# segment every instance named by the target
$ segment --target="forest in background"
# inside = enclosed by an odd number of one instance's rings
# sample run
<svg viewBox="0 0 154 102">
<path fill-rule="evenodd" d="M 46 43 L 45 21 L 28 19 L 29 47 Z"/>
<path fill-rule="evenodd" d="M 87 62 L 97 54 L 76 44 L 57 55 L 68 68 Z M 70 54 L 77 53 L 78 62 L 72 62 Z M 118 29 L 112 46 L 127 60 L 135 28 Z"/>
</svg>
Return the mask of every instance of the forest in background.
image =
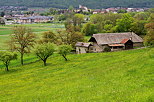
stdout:
<svg viewBox="0 0 154 102">
<path fill-rule="evenodd" d="M 84 5 L 92 9 L 102 8 L 115 7 L 128 7 L 139 8 L 137 7 L 142 8 L 142 7 L 149 8 L 154 8 L 154 0 L 0 0 L 0 6 L 19 6 L 36 7 L 45 7 L 60 8 L 62 9 L 67 8 L 71 5 L 77 8 L 79 4 Z"/>
</svg>

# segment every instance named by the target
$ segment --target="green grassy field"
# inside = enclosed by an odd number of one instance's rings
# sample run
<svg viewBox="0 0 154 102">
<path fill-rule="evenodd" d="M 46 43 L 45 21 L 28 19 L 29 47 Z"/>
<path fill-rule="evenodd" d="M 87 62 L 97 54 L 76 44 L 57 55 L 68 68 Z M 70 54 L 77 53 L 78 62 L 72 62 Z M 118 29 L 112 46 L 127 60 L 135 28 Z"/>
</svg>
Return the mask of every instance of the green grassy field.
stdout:
<svg viewBox="0 0 154 102">
<path fill-rule="evenodd" d="M 41 24 L 24 24 L 24 26 L 26 26 L 32 29 L 33 32 L 39 36 L 40 36 L 42 32 L 48 31 L 52 30 L 50 31 L 56 31 L 58 29 L 64 29 L 64 25 L 62 24 L 55 23 L 57 24 L 51 23 L 43 23 Z M 4 50 L 8 48 L 7 47 L 6 43 L 9 39 L 10 38 L 9 35 L 13 33 L 12 29 L 14 26 L 18 26 L 16 25 L 11 25 L 1 26 L 0 24 L 0 50 Z"/>
<path fill-rule="evenodd" d="M 3 68 L 0 71 L 0 102 L 153 102 L 154 100 L 154 78 L 153 80 L 154 74 L 154 49 L 147 48 L 145 49 L 134 50 L 117 52 L 101 53 L 94 53 L 75 55 L 77 54 L 72 54 L 68 56 L 69 60 L 68 62 L 65 62 L 63 58 L 56 54 L 47 61 L 48 65 L 44 67 L 42 61 L 35 61 L 38 59 L 34 56 L 30 55 L 25 58 L 27 64 L 23 66 L 18 65 L 19 60 L 13 61 L 11 65 L 10 72 L 5 72 Z M 3 67 L 1 63 L 1 68 Z"/>
<path fill-rule="evenodd" d="M 33 31 L 34 33 L 46 31 L 59 29 L 64 28 L 64 25 L 60 24 L 48 23 L 43 23 L 39 24 L 24 24 L 24 26 L 30 27 Z M 7 35 L 12 34 L 12 27 L 17 26 L 19 26 L 19 24 L 17 25 L 12 25 L 0 26 L 0 35 Z"/>
</svg>

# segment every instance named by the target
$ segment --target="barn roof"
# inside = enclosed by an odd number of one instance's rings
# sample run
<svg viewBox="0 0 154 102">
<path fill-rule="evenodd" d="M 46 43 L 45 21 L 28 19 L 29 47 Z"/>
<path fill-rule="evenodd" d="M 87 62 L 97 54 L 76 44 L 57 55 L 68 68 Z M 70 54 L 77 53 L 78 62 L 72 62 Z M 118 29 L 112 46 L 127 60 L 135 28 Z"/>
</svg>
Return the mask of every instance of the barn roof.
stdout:
<svg viewBox="0 0 154 102">
<path fill-rule="evenodd" d="M 125 39 L 130 39 L 131 37 L 132 42 L 143 42 L 143 39 L 134 33 L 130 32 L 125 32 L 127 33 L 107 33 L 93 34 L 94 35 L 90 38 L 89 42 L 93 42 L 95 39 L 96 41 L 99 45 L 108 44 L 118 44 L 122 42 L 120 41 L 123 41 Z"/>
<path fill-rule="evenodd" d="M 108 45 L 113 47 L 116 46 L 124 46 L 124 44 L 110 44 Z"/>
<path fill-rule="evenodd" d="M 119 43 L 125 44 L 126 43 L 131 39 L 124 39 Z"/>
<path fill-rule="evenodd" d="M 90 43 L 78 42 L 74 45 L 77 47 L 89 47 L 91 44 Z"/>
</svg>

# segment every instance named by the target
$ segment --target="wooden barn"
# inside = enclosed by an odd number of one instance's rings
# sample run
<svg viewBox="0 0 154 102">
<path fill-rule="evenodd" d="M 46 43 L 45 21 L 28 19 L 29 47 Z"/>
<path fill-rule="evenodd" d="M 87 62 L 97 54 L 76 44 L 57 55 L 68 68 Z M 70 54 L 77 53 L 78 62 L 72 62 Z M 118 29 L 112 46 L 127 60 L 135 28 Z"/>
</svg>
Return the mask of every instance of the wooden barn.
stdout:
<svg viewBox="0 0 154 102">
<path fill-rule="evenodd" d="M 109 33 L 93 34 L 94 35 L 90 38 L 89 42 L 91 43 L 87 43 L 79 42 L 76 44 L 76 52 L 79 54 L 80 53 L 97 52 L 115 51 L 124 50 L 133 49 L 135 47 L 142 47 L 143 45 L 143 39 L 139 36 L 134 33 L 130 32 L 125 32 L 127 33 Z"/>
<path fill-rule="evenodd" d="M 93 46 L 93 52 L 104 52 L 106 48 L 110 48 L 111 50 L 112 51 L 132 49 L 135 47 L 139 47 L 143 46 L 143 39 L 139 36 L 134 33 L 130 32 L 126 32 L 128 33 L 108 33 L 96 34 L 92 34 L 94 35 L 90 38 L 89 42 L 91 42 Z"/>
</svg>

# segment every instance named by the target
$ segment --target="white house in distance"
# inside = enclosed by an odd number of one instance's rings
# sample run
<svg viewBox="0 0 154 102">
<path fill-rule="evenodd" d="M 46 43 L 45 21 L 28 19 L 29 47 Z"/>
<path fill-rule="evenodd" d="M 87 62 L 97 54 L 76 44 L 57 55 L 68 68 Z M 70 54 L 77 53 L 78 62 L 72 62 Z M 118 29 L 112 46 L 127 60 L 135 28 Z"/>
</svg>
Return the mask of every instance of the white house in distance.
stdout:
<svg viewBox="0 0 154 102">
<path fill-rule="evenodd" d="M 15 22 L 20 24 L 24 24 L 37 23 L 42 23 L 50 21 L 54 20 L 53 19 L 53 17 L 51 16 L 31 16 L 29 17 L 21 17 L 16 19 Z"/>
</svg>

